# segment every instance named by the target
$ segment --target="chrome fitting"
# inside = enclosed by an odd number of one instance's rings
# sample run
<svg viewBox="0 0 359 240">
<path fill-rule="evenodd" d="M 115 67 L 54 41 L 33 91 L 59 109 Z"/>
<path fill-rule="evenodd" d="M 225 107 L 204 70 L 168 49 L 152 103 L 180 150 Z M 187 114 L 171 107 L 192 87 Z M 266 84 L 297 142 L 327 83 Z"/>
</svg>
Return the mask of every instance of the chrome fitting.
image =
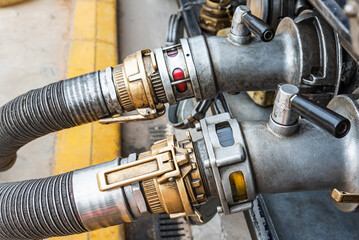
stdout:
<svg viewBox="0 0 359 240">
<path fill-rule="evenodd" d="M 231 29 L 230 31 L 229 38 L 228 36 L 229 41 L 235 44 L 245 44 L 251 41 L 251 33 L 243 21 L 242 16 L 247 13 L 250 13 L 250 9 L 246 6 L 242 5 L 237 7 L 233 16 Z"/>
<path fill-rule="evenodd" d="M 253 178 L 245 144 L 240 125 L 237 120 L 231 118 L 228 112 L 214 116 L 205 118 L 200 121 L 204 141 L 208 156 L 208 160 L 203 163 L 208 184 L 212 186 L 211 193 L 219 196 L 221 204 L 221 210 L 225 214 L 229 214 L 250 209 L 252 206 L 252 202 L 256 196 Z"/>
<path fill-rule="evenodd" d="M 279 135 L 285 136 L 289 136 L 293 134 L 297 131 L 298 127 L 298 121 L 299 115 L 295 111 L 291 109 L 291 98 L 299 93 L 299 89 L 295 86 L 290 84 L 285 84 L 278 87 L 277 95 L 273 106 L 273 110 L 268 123 L 269 128 L 275 133 Z"/>
<path fill-rule="evenodd" d="M 213 98 L 217 92 L 209 53 L 206 41 L 203 36 L 199 36 L 188 39 L 184 38 L 180 40 L 180 44 L 175 45 L 170 47 L 155 49 L 154 53 L 157 61 L 159 73 L 169 105 L 173 105 L 182 100 L 194 97 L 198 101 Z"/>
<path fill-rule="evenodd" d="M 149 49 L 145 50 L 141 50 L 125 58 L 124 63 L 114 67 L 113 72 L 113 84 L 115 87 L 115 96 L 114 92 L 111 88 L 111 100 L 116 96 L 122 107 L 125 111 L 129 112 L 135 110 L 139 113 L 134 115 L 119 116 L 101 119 L 99 123 L 115 123 L 135 121 L 146 120 L 156 118 L 164 114 L 165 110 L 163 103 L 165 103 L 166 99 L 162 83 L 157 70 L 157 64 L 153 53 Z M 110 73 L 106 72 L 106 78 Z"/>
<path fill-rule="evenodd" d="M 122 107 L 119 100 L 117 96 L 117 92 L 114 84 L 113 75 L 113 67 L 109 67 L 99 73 L 100 83 L 103 96 L 109 109 L 111 113 L 115 112 L 116 113 L 122 113 L 123 111 Z"/>
<path fill-rule="evenodd" d="M 111 226 L 134 221 L 138 215 L 135 217 L 136 212 L 132 210 L 129 206 L 138 205 L 138 203 L 134 201 L 132 196 L 134 195 L 133 190 L 131 194 L 129 191 L 124 192 L 124 188 L 111 189 L 113 190 L 103 192 L 98 188 L 97 177 L 98 171 L 104 170 L 118 166 L 120 159 L 116 159 L 112 161 L 82 169 L 74 171 L 73 180 L 73 188 L 75 203 L 81 220 L 85 227 L 89 231 Z M 141 205 L 136 208 L 140 209 Z"/>
</svg>

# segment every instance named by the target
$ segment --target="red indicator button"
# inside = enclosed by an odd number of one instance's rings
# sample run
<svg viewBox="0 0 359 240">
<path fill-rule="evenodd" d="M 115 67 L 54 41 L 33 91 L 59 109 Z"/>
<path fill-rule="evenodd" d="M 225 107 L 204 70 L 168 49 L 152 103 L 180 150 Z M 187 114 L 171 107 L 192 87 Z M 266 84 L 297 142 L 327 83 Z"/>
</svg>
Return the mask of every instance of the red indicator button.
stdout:
<svg viewBox="0 0 359 240">
<path fill-rule="evenodd" d="M 178 52 L 178 50 L 175 50 L 167 52 L 167 54 L 169 57 L 173 57 L 177 56 Z"/>
<path fill-rule="evenodd" d="M 182 69 L 180 68 L 175 68 L 173 71 L 173 77 L 175 81 L 182 80 L 184 79 L 184 73 Z"/>
<path fill-rule="evenodd" d="M 185 78 L 183 70 L 180 68 L 175 68 L 173 71 L 173 77 L 175 81 L 183 80 Z M 186 82 L 183 82 L 176 85 L 176 87 L 177 91 L 179 92 L 183 92 L 187 91 L 187 86 Z"/>
</svg>

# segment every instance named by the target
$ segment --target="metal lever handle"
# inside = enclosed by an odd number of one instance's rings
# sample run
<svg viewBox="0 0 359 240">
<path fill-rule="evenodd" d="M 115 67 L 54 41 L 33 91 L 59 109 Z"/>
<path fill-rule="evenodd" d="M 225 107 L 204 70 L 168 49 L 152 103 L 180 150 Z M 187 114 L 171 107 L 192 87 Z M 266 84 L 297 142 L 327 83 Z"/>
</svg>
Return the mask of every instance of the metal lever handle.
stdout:
<svg viewBox="0 0 359 240">
<path fill-rule="evenodd" d="M 349 132 L 351 124 L 348 119 L 329 109 L 321 107 L 321 106 L 309 100 L 295 94 L 291 99 L 291 108 L 300 115 L 328 132 L 332 135 L 337 138 L 341 138 L 345 136 Z"/>
<path fill-rule="evenodd" d="M 251 12 L 248 12 L 242 15 L 242 19 L 244 23 L 250 31 L 258 37 L 264 42 L 268 42 L 272 40 L 274 38 L 275 34 L 273 28 L 257 17 L 251 14 Z"/>
</svg>

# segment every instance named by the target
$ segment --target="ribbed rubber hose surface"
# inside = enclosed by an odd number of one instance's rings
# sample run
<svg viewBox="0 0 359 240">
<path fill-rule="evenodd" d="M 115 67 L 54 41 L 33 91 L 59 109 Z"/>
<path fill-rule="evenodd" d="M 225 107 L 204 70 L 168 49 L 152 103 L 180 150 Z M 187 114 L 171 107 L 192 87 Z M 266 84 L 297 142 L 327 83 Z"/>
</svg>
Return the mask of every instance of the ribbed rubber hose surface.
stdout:
<svg viewBox="0 0 359 240">
<path fill-rule="evenodd" d="M 97 120 L 110 114 L 103 97 L 99 80 L 99 72 L 87 74 L 74 78 L 54 83 L 39 89 L 33 90 L 14 99 L 0 108 L 0 170 L 5 170 L 12 166 L 16 158 L 16 153 L 18 149 L 27 143 L 37 138 L 46 134 Z"/>
<path fill-rule="evenodd" d="M 11 183 L 0 184 L 0 239 L 41 239 L 53 236 L 61 236 L 81 233 L 86 231 L 80 219 L 75 205 L 72 187 L 72 180 L 73 172 L 42 179 L 33 180 Z"/>
</svg>

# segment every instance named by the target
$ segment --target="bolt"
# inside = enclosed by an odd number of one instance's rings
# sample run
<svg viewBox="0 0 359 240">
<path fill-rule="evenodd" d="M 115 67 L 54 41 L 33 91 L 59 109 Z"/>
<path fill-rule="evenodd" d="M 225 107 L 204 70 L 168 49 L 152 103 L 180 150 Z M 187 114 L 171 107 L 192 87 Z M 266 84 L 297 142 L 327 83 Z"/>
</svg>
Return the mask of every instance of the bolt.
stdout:
<svg viewBox="0 0 359 240">
<path fill-rule="evenodd" d="M 219 206 L 217 208 L 217 212 L 219 213 L 223 213 L 223 207 Z"/>
<path fill-rule="evenodd" d="M 209 162 L 210 161 L 204 161 L 204 165 L 206 169 L 209 169 L 211 166 Z"/>
<path fill-rule="evenodd" d="M 344 8 L 344 12 L 347 17 L 352 18 L 356 16 L 357 12 L 357 11 L 354 5 L 350 3 L 349 3 L 345 5 Z"/>
<path fill-rule="evenodd" d="M 195 126 L 195 127 L 198 132 L 202 130 L 201 127 L 200 123 L 196 123 Z"/>
<path fill-rule="evenodd" d="M 171 182 L 175 181 L 174 177 L 170 177 L 168 180 Z"/>
</svg>

